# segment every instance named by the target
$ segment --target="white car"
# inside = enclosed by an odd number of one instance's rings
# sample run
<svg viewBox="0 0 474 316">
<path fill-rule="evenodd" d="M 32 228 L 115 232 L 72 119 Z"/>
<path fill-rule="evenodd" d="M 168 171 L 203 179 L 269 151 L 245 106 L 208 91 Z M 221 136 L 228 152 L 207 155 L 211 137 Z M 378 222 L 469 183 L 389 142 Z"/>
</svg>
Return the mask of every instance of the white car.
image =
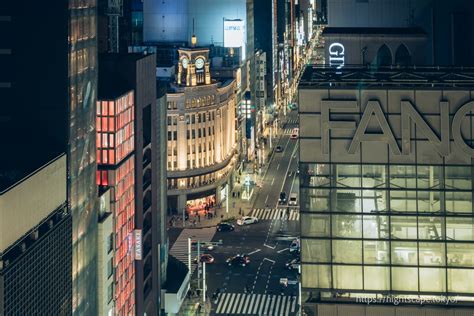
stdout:
<svg viewBox="0 0 474 316">
<path fill-rule="evenodd" d="M 288 205 L 293 206 L 294 206 L 298 205 L 297 198 L 297 193 L 291 193 L 289 199 Z"/>
<path fill-rule="evenodd" d="M 258 218 L 249 216 L 243 216 L 243 217 L 237 220 L 237 224 L 241 226 L 244 225 L 246 225 L 256 223 L 258 222 Z"/>
</svg>

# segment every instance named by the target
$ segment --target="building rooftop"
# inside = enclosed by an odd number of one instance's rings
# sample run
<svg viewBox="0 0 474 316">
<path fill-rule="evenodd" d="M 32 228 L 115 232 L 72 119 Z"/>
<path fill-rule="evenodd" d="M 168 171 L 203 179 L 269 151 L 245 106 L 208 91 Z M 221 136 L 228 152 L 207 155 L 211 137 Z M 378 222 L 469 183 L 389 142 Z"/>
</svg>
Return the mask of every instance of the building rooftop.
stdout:
<svg viewBox="0 0 474 316">
<path fill-rule="evenodd" d="M 323 36 L 332 35 L 361 35 L 359 34 L 368 35 L 426 35 L 426 32 L 422 28 L 418 27 L 395 28 L 375 27 L 326 27 L 322 34 Z"/>
<path fill-rule="evenodd" d="M 164 284 L 164 288 L 170 293 L 177 293 L 182 285 L 182 284 L 185 279 L 188 272 L 188 267 L 182 262 L 177 259 L 170 254 L 168 258 L 167 275 L 168 275 L 166 283 Z"/>
<path fill-rule="evenodd" d="M 119 77 L 113 75 L 105 72 L 99 72 L 98 89 L 98 100 L 114 100 L 127 93 L 128 91 L 133 90 L 126 82 Z"/>
<path fill-rule="evenodd" d="M 311 65 L 306 67 L 298 87 L 302 89 L 309 88 L 362 88 L 366 89 L 371 88 L 424 88 L 431 89 L 448 88 L 453 89 L 470 88 L 474 88 L 474 67 L 420 67 L 416 66 L 402 67 L 395 66 L 391 67 L 383 67 L 375 68 L 370 66 L 355 66 L 345 65 L 341 70 L 327 65 Z"/>
<path fill-rule="evenodd" d="M 184 93 L 185 89 L 197 89 L 201 88 L 210 87 L 213 85 L 217 85 L 217 88 L 222 88 L 227 86 L 231 84 L 235 80 L 232 78 L 222 78 L 221 80 L 211 79 L 211 84 L 205 85 L 205 84 L 193 86 L 178 85 L 176 82 L 170 82 L 168 86 L 168 92 L 169 94 L 178 93 Z"/>
</svg>

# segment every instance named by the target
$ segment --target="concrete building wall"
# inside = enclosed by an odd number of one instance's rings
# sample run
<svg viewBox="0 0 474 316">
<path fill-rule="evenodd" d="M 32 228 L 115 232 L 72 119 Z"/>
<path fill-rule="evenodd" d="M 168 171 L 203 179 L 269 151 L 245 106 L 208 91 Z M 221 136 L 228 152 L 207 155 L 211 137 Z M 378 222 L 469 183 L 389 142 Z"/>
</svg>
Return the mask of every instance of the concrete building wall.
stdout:
<svg viewBox="0 0 474 316">
<path fill-rule="evenodd" d="M 62 155 L 26 178 L 0 194 L 0 253 L 10 246 L 50 214 L 54 210 L 66 202 L 66 156 Z"/>
<path fill-rule="evenodd" d="M 383 112 L 387 114 L 387 121 L 397 142 L 401 144 L 402 137 L 401 114 L 401 101 L 409 101 L 425 118 L 435 132 L 441 133 L 440 102 L 448 102 L 451 122 L 457 111 L 471 100 L 472 91 L 468 90 L 449 90 L 387 89 L 368 89 L 364 90 L 352 89 L 302 89 L 299 94 L 301 119 L 300 133 L 302 146 L 301 161 L 336 162 L 405 163 L 413 163 L 438 164 L 442 163 L 457 164 L 469 164 L 471 160 L 470 156 L 464 152 L 460 146 L 461 142 L 454 143 L 452 125 L 445 132 L 450 132 L 451 137 L 449 154 L 442 156 L 433 147 L 426 137 L 417 137 L 411 147 L 411 152 L 406 154 L 395 154 L 383 140 L 362 143 L 361 155 L 359 151 L 349 154 L 348 149 L 356 129 L 340 129 L 332 130 L 330 136 L 326 141 L 331 143 L 330 153 L 325 154 L 322 149 L 324 123 L 321 121 L 322 105 L 327 100 L 353 100 L 355 107 L 339 117 L 358 124 L 369 101 L 377 101 Z M 473 124 L 472 117 L 465 116 L 461 128 L 464 139 L 468 143 L 474 139 L 469 123 Z M 372 120 L 368 128 L 371 132 L 378 131 L 376 122 Z M 309 121 L 315 123 L 321 128 L 313 129 L 314 125 L 308 125 Z"/>
<path fill-rule="evenodd" d="M 324 35 L 326 43 L 325 48 L 325 59 L 327 64 L 330 63 L 331 44 L 336 43 L 344 45 L 344 56 L 346 65 L 356 65 L 377 64 L 376 56 L 379 50 L 383 45 L 387 46 L 391 55 L 391 64 L 398 64 L 396 59 L 397 51 L 401 45 L 404 45 L 411 57 L 409 65 L 427 65 L 431 64 L 431 59 L 426 54 L 428 50 L 426 36 L 421 34 L 407 35 L 397 35 L 381 34 L 377 35 L 357 34 L 350 35 L 346 34 L 332 34 L 328 35 Z"/>
</svg>

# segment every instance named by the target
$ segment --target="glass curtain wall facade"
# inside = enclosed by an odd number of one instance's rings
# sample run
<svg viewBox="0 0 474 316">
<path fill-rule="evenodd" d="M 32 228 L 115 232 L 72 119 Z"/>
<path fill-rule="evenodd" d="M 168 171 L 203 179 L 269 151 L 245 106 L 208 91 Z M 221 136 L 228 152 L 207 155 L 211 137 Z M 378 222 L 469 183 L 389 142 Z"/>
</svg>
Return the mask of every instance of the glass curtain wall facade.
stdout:
<svg viewBox="0 0 474 316">
<path fill-rule="evenodd" d="M 96 153 L 95 110 L 97 83 L 97 0 L 69 0 L 69 7 L 69 109 L 68 178 L 68 194 L 72 218 L 73 260 L 72 266 L 73 308 L 73 315 L 97 315 L 96 291 L 97 268 L 97 222 L 98 216 L 96 199 L 97 195 L 97 189 L 95 181 L 96 165 Z"/>
<path fill-rule="evenodd" d="M 474 170 L 472 166 L 407 165 L 302 163 L 301 209 L 302 261 L 310 264 L 303 265 L 304 287 L 377 292 L 405 292 L 446 295 L 474 294 L 474 283 L 464 281 L 474 279 L 474 244 L 473 195 L 472 186 Z"/>
<path fill-rule="evenodd" d="M 440 68 L 407 69 L 405 74 L 388 69 L 379 69 L 376 73 L 358 69 L 339 70 L 320 67 L 306 70 L 299 87 L 300 151 L 300 210 L 303 302 L 308 304 L 342 300 L 352 302 L 363 297 L 438 298 L 441 304 L 454 304 L 464 302 L 471 306 L 474 302 L 474 212 L 473 206 L 474 156 L 474 114 L 473 87 L 471 82 L 454 79 Z M 449 74 L 457 73 L 458 69 L 449 69 Z M 369 76 L 377 81 L 365 81 Z M 424 81 L 409 81 L 415 77 Z M 462 72 L 466 77 L 472 73 Z"/>
</svg>

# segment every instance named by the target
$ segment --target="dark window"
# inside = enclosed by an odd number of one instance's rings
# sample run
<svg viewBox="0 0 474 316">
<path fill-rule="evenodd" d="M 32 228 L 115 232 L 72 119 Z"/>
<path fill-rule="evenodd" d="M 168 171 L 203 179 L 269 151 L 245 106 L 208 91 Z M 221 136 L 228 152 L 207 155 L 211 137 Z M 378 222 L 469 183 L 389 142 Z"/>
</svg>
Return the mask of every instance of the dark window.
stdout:
<svg viewBox="0 0 474 316">
<path fill-rule="evenodd" d="M 387 45 L 383 44 L 379 49 L 377 53 L 376 59 L 375 61 L 377 66 L 387 66 L 392 64 L 392 55 L 390 50 Z"/>
<path fill-rule="evenodd" d="M 400 45 L 397 49 L 395 55 L 395 64 L 398 65 L 411 65 L 411 57 L 409 52 L 407 48 L 404 44 L 400 44 Z"/>
</svg>

